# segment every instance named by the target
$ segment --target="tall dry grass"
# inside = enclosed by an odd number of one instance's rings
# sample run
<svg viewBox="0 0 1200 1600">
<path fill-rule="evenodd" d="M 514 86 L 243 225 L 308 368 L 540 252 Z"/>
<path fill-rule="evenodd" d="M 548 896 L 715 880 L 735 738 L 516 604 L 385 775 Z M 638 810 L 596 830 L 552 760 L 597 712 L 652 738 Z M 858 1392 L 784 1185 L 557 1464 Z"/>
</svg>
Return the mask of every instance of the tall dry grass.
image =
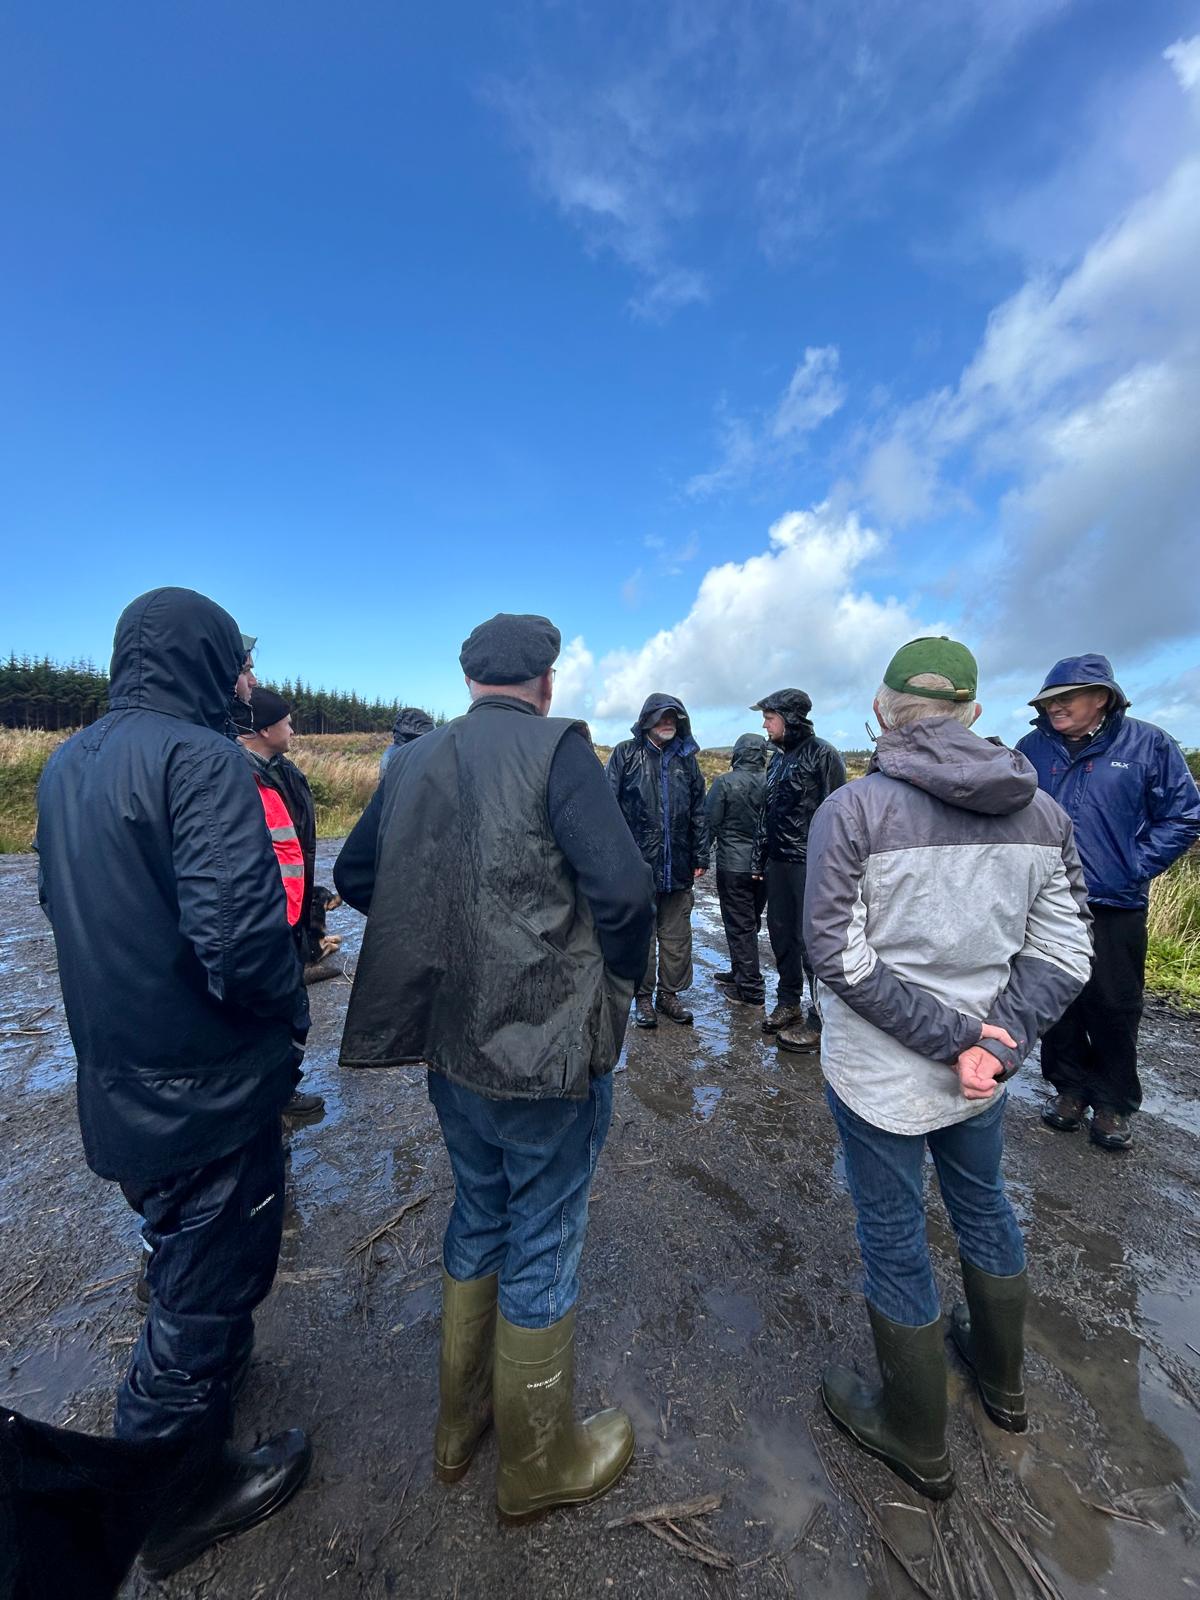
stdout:
<svg viewBox="0 0 1200 1600">
<path fill-rule="evenodd" d="M 1200 854 L 1195 848 L 1152 884 L 1148 922 L 1147 982 L 1153 988 L 1169 992 L 1193 1004 L 1200 1003 Z"/>
<path fill-rule="evenodd" d="M 36 821 L 36 786 L 46 762 L 53 751 L 68 735 L 64 732 L 0 729 L 0 854 L 31 850 Z"/>
</svg>

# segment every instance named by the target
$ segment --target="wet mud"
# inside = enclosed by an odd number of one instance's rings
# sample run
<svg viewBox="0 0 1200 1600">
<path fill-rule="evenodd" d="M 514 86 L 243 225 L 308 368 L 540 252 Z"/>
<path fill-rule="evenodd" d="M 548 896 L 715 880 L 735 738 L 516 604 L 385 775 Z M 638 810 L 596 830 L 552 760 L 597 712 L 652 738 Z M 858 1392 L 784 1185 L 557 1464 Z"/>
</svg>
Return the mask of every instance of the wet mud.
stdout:
<svg viewBox="0 0 1200 1600">
<path fill-rule="evenodd" d="M 695 1026 L 631 1032 L 617 1081 L 613 1125 L 594 1191 L 579 1322 L 580 1405 L 625 1405 L 639 1434 L 634 1467 L 605 1501 L 515 1530 L 499 1526 L 494 1507 L 494 1441 L 487 1439 L 463 1483 L 448 1490 L 432 1479 L 430 1449 L 436 1405 L 439 1245 L 453 1190 L 422 1075 L 415 1071 L 339 1072 L 335 1057 L 349 986 L 343 979 L 315 985 L 306 1083 L 326 1095 L 326 1116 L 293 1132 L 287 1225 L 277 1285 L 259 1315 L 256 1354 L 238 1409 L 237 1438 L 246 1443 L 288 1424 L 311 1428 L 317 1453 L 309 1485 L 282 1515 L 159 1585 L 134 1569 L 123 1594 L 238 1600 L 307 1600 L 311 1597 L 654 1596 L 996 1597 L 1179 1596 L 1200 1590 L 1200 1026 L 1155 1004 L 1142 1027 L 1147 1100 L 1134 1152 L 1116 1157 L 1039 1124 L 1043 1086 L 1033 1063 L 1015 1083 L 1008 1120 L 1007 1172 L 1027 1237 L 1034 1294 L 1028 1367 L 1031 1431 L 1021 1438 L 1000 1433 L 985 1417 L 961 1368 L 951 1356 L 952 1443 L 960 1494 L 935 1514 L 886 1471 L 857 1454 L 824 1420 L 815 1389 L 830 1356 L 871 1368 L 852 1217 L 816 1059 L 780 1052 L 760 1034 L 760 1012 L 732 1004 L 710 981 L 727 960 L 713 893 L 704 883 L 696 900 Z M 73 1069 L 48 929 L 37 907 L 32 860 L 0 857 L 0 1399 L 32 1416 L 99 1432 L 109 1427 L 114 1389 L 140 1324 L 131 1298 L 139 1251 L 136 1220 L 115 1188 L 86 1171 L 75 1121 Z M 608 1527 L 633 1511 L 712 1494 L 720 1507 L 680 1526 L 709 1549 L 704 1561 L 638 1526 Z M 945 1308 L 957 1297 L 955 1241 L 932 1189 L 928 1225 Z M 345 907 L 329 919 L 351 971 L 363 924 Z"/>
</svg>

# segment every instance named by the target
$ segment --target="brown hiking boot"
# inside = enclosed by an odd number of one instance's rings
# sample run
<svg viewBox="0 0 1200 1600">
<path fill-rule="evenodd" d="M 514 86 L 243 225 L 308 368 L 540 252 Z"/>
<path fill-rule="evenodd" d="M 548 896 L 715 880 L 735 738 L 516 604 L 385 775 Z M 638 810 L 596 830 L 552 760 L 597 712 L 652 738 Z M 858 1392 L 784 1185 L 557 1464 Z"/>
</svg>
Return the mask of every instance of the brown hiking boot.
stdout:
<svg viewBox="0 0 1200 1600">
<path fill-rule="evenodd" d="M 639 993 L 635 996 L 634 1007 L 634 1022 L 637 1027 L 646 1029 L 657 1028 L 657 1021 L 651 995 Z"/>
<path fill-rule="evenodd" d="M 679 1025 L 691 1025 L 694 1019 L 693 1013 L 682 1005 L 674 992 L 659 989 L 655 1002 L 655 1010 Z"/>
<path fill-rule="evenodd" d="M 1133 1142 L 1129 1116 L 1110 1108 L 1106 1107 L 1094 1107 L 1089 1136 L 1092 1142 L 1104 1149 L 1112 1151 L 1129 1149 Z"/>
<path fill-rule="evenodd" d="M 762 1030 L 767 1033 L 775 1033 L 793 1024 L 802 1022 L 804 1018 L 803 1006 L 797 1005 L 788 1006 L 777 1003 L 774 1009 L 762 1022 Z"/>
<path fill-rule="evenodd" d="M 778 1030 L 776 1034 L 776 1044 L 784 1049 L 798 1053 L 813 1053 L 819 1051 L 821 1039 L 820 1030 L 814 1028 L 807 1022 L 800 1022 Z"/>
<path fill-rule="evenodd" d="M 1085 1100 L 1074 1092 L 1060 1092 L 1052 1104 L 1044 1108 L 1041 1114 L 1041 1120 L 1048 1126 L 1058 1131 L 1072 1132 L 1079 1130 L 1087 1108 Z"/>
</svg>

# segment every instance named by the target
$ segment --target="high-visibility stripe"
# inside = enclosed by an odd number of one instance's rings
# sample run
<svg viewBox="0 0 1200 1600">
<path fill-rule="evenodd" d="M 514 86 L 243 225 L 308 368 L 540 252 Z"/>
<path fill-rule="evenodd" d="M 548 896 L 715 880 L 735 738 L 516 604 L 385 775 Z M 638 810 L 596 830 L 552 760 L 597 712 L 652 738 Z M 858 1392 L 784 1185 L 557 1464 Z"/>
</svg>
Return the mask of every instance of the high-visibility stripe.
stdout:
<svg viewBox="0 0 1200 1600">
<path fill-rule="evenodd" d="M 303 854 L 296 829 L 281 795 L 260 779 L 256 772 L 255 779 L 263 806 L 268 833 L 275 851 L 285 893 L 288 926 L 295 926 L 301 915 L 304 893 L 304 865 Z"/>
</svg>

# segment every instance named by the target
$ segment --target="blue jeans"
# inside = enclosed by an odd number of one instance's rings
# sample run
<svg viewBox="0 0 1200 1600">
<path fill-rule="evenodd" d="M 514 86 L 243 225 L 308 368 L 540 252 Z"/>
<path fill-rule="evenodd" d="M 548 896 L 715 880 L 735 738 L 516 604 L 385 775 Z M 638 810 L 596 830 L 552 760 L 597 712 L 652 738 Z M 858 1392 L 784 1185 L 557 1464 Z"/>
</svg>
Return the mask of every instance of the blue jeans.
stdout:
<svg viewBox="0 0 1200 1600">
<path fill-rule="evenodd" d="M 940 1305 L 931 1266 L 925 1226 L 924 1171 L 926 1144 L 932 1156 L 941 1192 L 964 1260 L 990 1275 L 1011 1276 L 1025 1268 L 1023 1237 L 1005 1192 L 1001 1167 L 1005 1094 L 998 1094 L 995 1104 L 971 1119 L 921 1135 L 901 1135 L 879 1129 L 856 1114 L 827 1086 L 827 1096 L 844 1150 L 848 1184 L 857 1212 L 856 1230 L 865 1269 L 864 1291 L 869 1304 L 892 1322 L 921 1327 L 939 1317 Z"/>
<path fill-rule="evenodd" d="M 455 1279 L 464 1281 L 499 1273 L 499 1309 L 508 1322 L 531 1329 L 557 1323 L 574 1305 L 579 1295 L 578 1268 L 587 1228 L 589 1195 L 596 1164 L 612 1118 L 612 1075 L 592 1079 L 588 1100 L 499 1100 L 488 1098 L 432 1072 L 428 1074 L 429 1095 L 437 1113 L 455 1177 L 456 1195 L 443 1245 L 444 1269 Z"/>
</svg>

